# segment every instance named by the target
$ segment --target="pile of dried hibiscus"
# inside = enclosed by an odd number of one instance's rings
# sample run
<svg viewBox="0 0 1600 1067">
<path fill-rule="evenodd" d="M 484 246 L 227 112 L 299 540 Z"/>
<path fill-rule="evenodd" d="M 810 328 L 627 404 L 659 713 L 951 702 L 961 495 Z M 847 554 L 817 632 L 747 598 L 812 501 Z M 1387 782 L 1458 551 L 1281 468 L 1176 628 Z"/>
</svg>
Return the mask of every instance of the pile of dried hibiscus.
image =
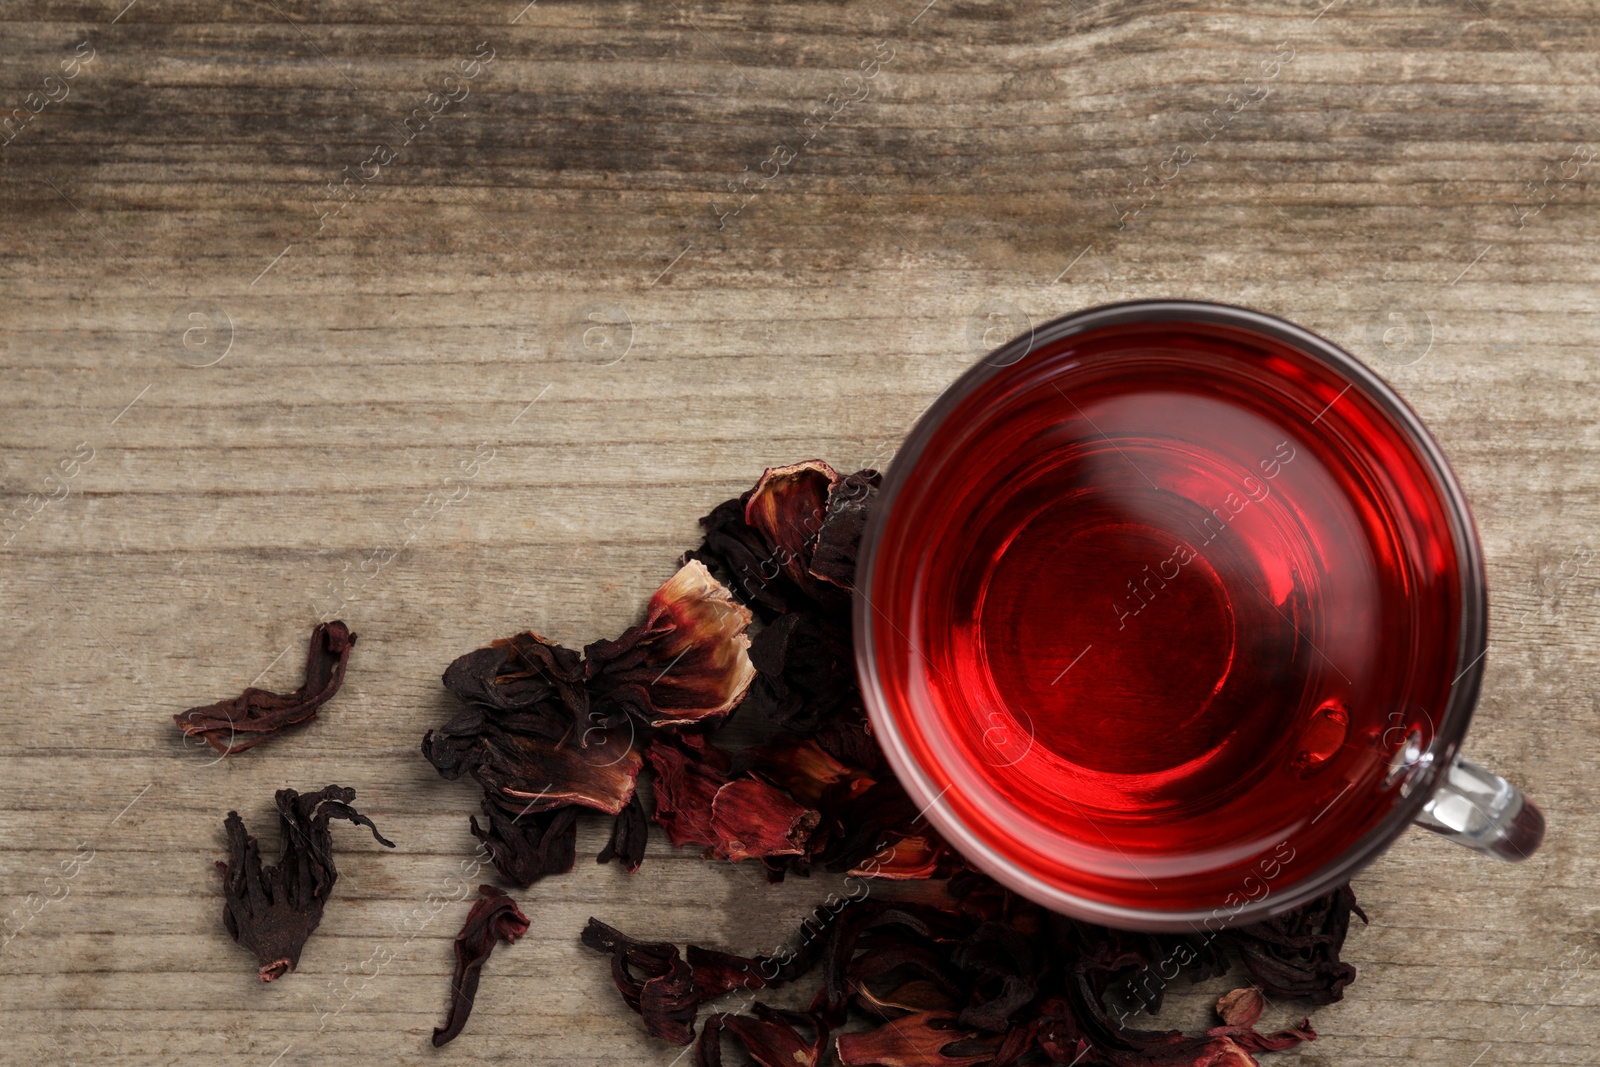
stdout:
<svg viewBox="0 0 1600 1067">
<path fill-rule="evenodd" d="M 527 631 L 462 656 L 445 671 L 444 684 L 464 705 L 459 715 L 424 738 L 422 752 L 447 780 L 469 775 L 482 787 L 484 824 L 470 823 L 503 878 L 522 887 L 573 867 L 578 813 L 600 811 L 614 817 L 610 842 L 597 859 L 639 869 L 652 820 L 675 846 L 699 846 L 707 858 L 759 861 L 770 881 L 821 870 L 853 876 L 849 895 L 832 894 L 803 925 L 795 948 L 747 958 L 707 948 L 635 940 L 595 919 L 583 933 L 583 944 L 611 956 L 613 981 L 652 1035 L 681 1045 L 692 1043 L 699 1008 L 736 989 L 774 988 L 816 972 L 820 984 L 804 1012 L 753 1004 L 750 1014 L 711 1013 L 701 1024 L 695 1058 L 702 1067 L 721 1064 L 725 1038 L 763 1067 L 821 1065 L 832 1052 L 843 1065 L 1002 1067 L 1009 1064 L 1238 1065 L 1316 1037 L 1308 1023 L 1266 1035 L 1254 1029 L 1267 993 L 1321 1004 L 1337 1000 L 1356 972 L 1338 958 L 1356 901 L 1347 887 L 1270 922 L 1205 936 L 1132 934 L 1066 919 L 1018 898 L 964 864 L 932 831 L 881 758 L 855 685 L 849 615 L 857 548 L 880 479 L 874 470 L 841 476 L 825 463 L 813 461 L 767 470 L 752 489 L 701 519 L 706 539 L 650 600 L 643 624 L 575 652 Z M 1225 973 L 1236 954 L 1256 984 L 1222 998 L 1222 1024 L 1199 1036 L 1127 1028 L 1112 1000 L 1156 1012 L 1166 983 L 1180 973 L 1195 981 Z M 868 898 L 870 879 L 947 879 L 947 903 L 936 905 Z M 734 750 L 716 741 L 733 711 L 761 723 L 761 742 Z M 654 776 L 654 810 L 647 811 L 637 784 L 647 764 Z"/>
</svg>

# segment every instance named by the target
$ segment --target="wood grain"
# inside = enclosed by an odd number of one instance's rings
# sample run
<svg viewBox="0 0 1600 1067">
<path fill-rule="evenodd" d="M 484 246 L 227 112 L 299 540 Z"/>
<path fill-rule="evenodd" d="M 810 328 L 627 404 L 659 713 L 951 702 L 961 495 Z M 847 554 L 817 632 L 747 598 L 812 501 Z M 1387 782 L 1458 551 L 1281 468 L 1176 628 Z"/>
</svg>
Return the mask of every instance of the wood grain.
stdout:
<svg viewBox="0 0 1600 1067">
<path fill-rule="evenodd" d="M 446 1009 L 451 940 L 466 906 L 427 909 L 470 851 L 471 788 L 440 782 L 415 752 L 421 733 L 448 713 L 437 672 L 460 651 L 529 625 L 569 644 L 618 633 L 695 538 L 695 518 L 771 464 L 823 455 L 844 468 L 886 460 L 912 420 L 988 343 L 1091 303 L 1163 294 L 1244 303 L 1297 320 L 1346 346 L 1393 382 L 1435 430 L 1468 490 L 1488 554 L 1493 633 L 1472 755 L 1529 788 L 1551 819 L 1547 848 L 1521 867 L 1497 866 L 1414 832 L 1357 882 L 1373 920 L 1348 946 L 1362 974 L 1346 1001 L 1314 1013 L 1320 1038 L 1284 1063 L 1600 1064 L 1600 819 L 1592 800 L 1600 498 L 1595 164 L 1600 28 L 1585 1 L 1105 2 L 430 3 L 21 0 L 1 6 L 4 99 L 23 113 L 67 85 L 1 149 L 0 511 L 22 508 L 1 554 L 0 905 L 55 895 L 0 952 L 0 1061 L 21 1063 L 680 1062 L 620 1011 L 601 964 L 575 941 L 589 914 L 672 938 L 756 951 L 828 891 L 822 879 L 776 887 L 657 845 L 637 877 L 588 863 L 604 830 L 586 823 L 577 870 L 523 895 L 532 933 L 491 960 L 466 1037 L 437 1054 L 426 1040 Z M 215 872 L 225 811 L 264 821 L 274 788 L 348 784 L 399 850 L 338 830 L 343 879 L 298 972 L 269 987 L 220 930 Z M 302 734 L 219 764 L 175 736 L 170 714 L 248 685 L 295 686 L 308 625 L 334 600 L 361 638 L 343 694 Z M 425 503 L 480 445 L 494 450 L 466 498 L 435 512 Z M 1192 1023 L 1223 984 L 1179 996 L 1166 1017 Z M 94 858 L 65 883 L 46 878 L 81 843 Z M 361 566 L 380 545 L 400 549 L 374 576 Z M 83 41 L 95 58 L 52 85 Z M 68 481 L 45 478 L 88 450 Z M 458 63 L 493 52 L 465 82 Z"/>
</svg>

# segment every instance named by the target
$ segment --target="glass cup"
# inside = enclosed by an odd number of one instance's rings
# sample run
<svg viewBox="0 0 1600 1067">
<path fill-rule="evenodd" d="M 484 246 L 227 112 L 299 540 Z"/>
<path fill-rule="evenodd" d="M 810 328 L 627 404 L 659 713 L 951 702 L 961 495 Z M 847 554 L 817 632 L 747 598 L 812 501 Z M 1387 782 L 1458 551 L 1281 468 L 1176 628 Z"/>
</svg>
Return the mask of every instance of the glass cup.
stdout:
<svg viewBox="0 0 1600 1067">
<path fill-rule="evenodd" d="M 1520 860 L 1539 847 L 1545 820 L 1513 785 L 1459 756 L 1483 675 L 1487 613 L 1481 548 L 1460 486 L 1424 425 L 1385 383 L 1334 344 L 1286 321 L 1242 308 L 1186 301 L 1135 301 L 1070 314 L 996 350 L 948 389 L 922 416 L 887 472 L 861 547 L 854 607 L 856 660 L 871 724 L 894 770 L 935 829 L 972 864 L 1034 901 L 1077 918 L 1130 929 L 1183 930 L 1257 921 L 1329 892 L 1375 859 L 1413 822 L 1498 859 Z"/>
</svg>

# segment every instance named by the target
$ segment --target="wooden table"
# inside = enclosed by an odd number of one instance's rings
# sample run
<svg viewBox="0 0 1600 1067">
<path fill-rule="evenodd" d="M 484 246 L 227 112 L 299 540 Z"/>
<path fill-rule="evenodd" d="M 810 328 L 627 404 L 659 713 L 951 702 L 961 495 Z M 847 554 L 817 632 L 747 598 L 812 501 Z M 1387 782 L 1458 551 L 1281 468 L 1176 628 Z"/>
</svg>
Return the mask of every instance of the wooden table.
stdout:
<svg viewBox="0 0 1600 1067">
<path fill-rule="evenodd" d="M 1550 816 L 1547 848 L 1521 867 L 1495 865 L 1416 831 L 1356 883 L 1374 919 L 1348 945 L 1362 975 L 1344 1002 L 1314 1013 L 1320 1040 L 1293 1055 L 1303 1064 L 1600 1064 L 1600 895 L 1593 800 L 1600 444 L 1595 317 L 1600 25 L 1582 0 L 1243 4 L 880 2 L 837 4 L 342 3 L 39 0 L 6 6 L 3 75 L 14 135 L 0 152 L 5 307 L 0 489 L 13 519 L 1 557 L 0 901 L 26 918 L 0 955 L 0 1061 L 65 1063 L 682 1062 L 641 1032 L 576 934 L 590 913 L 654 935 L 754 951 L 826 893 L 826 881 L 754 886 L 752 873 L 654 846 L 637 877 L 591 863 L 604 827 L 584 824 L 577 870 L 523 894 L 534 931 L 491 961 L 466 1038 L 435 1054 L 460 903 L 429 911 L 469 848 L 474 789 L 442 782 L 417 754 L 419 736 L 451 712 L 437 675 L 460 651 L 528 626 L 571 645 L 620 632 L 697 536 L 695 519 L 772 464 L 823 455 L 845 469 L 885 460 L 918 412 L 985 347 L 1060 313 L 1109 300 L 1166 294 L 1242 303 L 1293 318 L 1343 344 L 1393 382 L 1436 431 L 1468 490 L 1488 553 L 1493 633 L 1472 755 L 1525 785 Z M 350 784 L 398 850 L 336 827 L 343 879 L 298 972 L 265 988 L 217 922 L 221 818 L 230 807 L 265 826 L 274 788 Z M 169 716 L 247 685 L 296 686 L 309 623 L 338 604 L 360 639 L 344 693 L 308 731 L 222 763 L 181 742 Z M 437 504 L 478 450 L 493 450 L 463 499 Z M 1168 1017 L 1193 1022 L 1226 981 L 1180 999 Z M 93 857 L 66 880 L 46 875 L 75 853 Z"/>
</svg>

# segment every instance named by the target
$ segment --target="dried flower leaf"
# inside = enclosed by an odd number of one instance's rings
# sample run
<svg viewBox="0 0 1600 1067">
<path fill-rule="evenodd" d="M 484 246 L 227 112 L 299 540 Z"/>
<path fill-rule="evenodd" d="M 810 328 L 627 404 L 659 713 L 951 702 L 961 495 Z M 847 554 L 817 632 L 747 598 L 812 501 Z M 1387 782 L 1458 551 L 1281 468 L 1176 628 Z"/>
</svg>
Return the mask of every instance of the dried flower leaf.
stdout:
<svg viewBox="0 0 1600 1067">
<path fill-rule="evenodd" d="M 753 1007 L 753 1016 L 725 1013 L 712 1015 L 706 1019 L 696 1048 L 696 1067 L 722 1067 L 722 1039 L 725 1034 L 736 1041 L 749 1057 L 749 1063 L 761 1067 L 818 1067 L 825 1052 L 830 1031 L 825 1022 L 815 1014 L 775 1009 L 756 1001 Z M 801 1029 L 808 1030 L 810 1037 L 802 1036 Z"/>
<path fill-rule="evenodd" d="M 631 874 L 638 870 L 644 858 L 649 832 L 649 820 L 640 796 L 636 793 L 625 808 L 615 817 L 609 842 L 597 857 L 597 862 L 603 864 L 608 863 L 613 859 L 620 859 L 625 869 Z"/>
<path fill-rule="evenodd" d="M 1234 990 L 1222 996 L 1217 1002 L 1216 1011 L 1226 1025 L 1235 1026 L 1253 1026 L 1260 1018 L 1263 1013 L 1266 1002 L 1265 996 L 1258 987 L 1248 987 Z"/>
<path fill-rule="evenodd" d="M 775 619 L 752 640 L 749 658 L 757 671 L 745 705 L 781 729 L 810 735 L 831 717 L 859 708 L 859 694 L 848 630 L 826 623 L 805 612 L 791 612 Z"/>
<path fill-rule="evenodd" d="M 820 814 L 797 803 L 772 785 L 751 778 L 731 779 L 729 756 L 698 735 L 660 736 L 652 743 L 646 755 L 657 774 L 655 819 L 665 828 L 674 846 L 704 846 L 706 857 L 733 860 L 803 854 L 807 840 L 820 821 Z"/>
<path fill-rule="evenodd" d="M 689 561 L 651 597 L 644 624 L 625 631 L 616 641 L 599 641 L 585 647 L 589 697 L 603 710 L 620 707 L 654 728 L 689 725 L 727 714 L 741 701 L 755 674 L 748 655 L 750 641 L 745 631 L 751 620 L 751 611 L 739 604 L 699 561 Z"/>
<path fill-rule="evenodd" d="M 870 1031 L 840 1035 L 835 1042 L 839 1062 L 847 1067 L 929 1067 L 972 1067 L 993 1061 L 994 1051 L 991 1047 L 972 1054 L 946 1054 L 946 1049 L 974 1036 L 973 1032 L 960 1029 L 953 1016 L 935 1012 L 920 1012 L 887 1023 Z"/>
<path fill-rule="evenodd" d="M 1240 928 L 1233 932 L 1248 970 L 1265 992 L 1274 995 L 1303 997 L 1313 1004 L 1328 1004 L 1342 999 L 1344 988 L 1356 978 L 1355 967 L 1338 959 L 1346 937 L 1352 912 L 1366 922 L 1367 917 L 1356 904 L 1353 892 L 1346 886 L 1278 917 Z"/>
<path fill-rule="evenodd" d="M 830 495 L 839 481 L 839 475 L 831 466 L 819 459 L 767 469 L 746 498 L 744 516 L 746 523 L 761 534 L 772 550 L 765 565 L 775 568 L 800 590 L 815 600 L 819 591 L 815 576 L 810 573 L 810 564 L 817 537 L 824 524 Z"/>
<path fill-rule="evenodd" d="M 574 864 L 578 808 L 571 806 L 517 815 L 508 814 L 486 796 L 481 806 L 488 825 L 480 829 L 476 816 L 469 819 L 472 834 L 488 849 L 495 868 L 511 883 L 526 888 L 546 876 L 570 871 Z"/>
<path fill-rule="evenodd" d="M 587 711 L 587 695 L 583 686 L 583 667 L 580 655 L 530 631 L 492 642 L 490 646 L 467 653 L 452 662 L 443 674 L 443 686 L 466 704 L 480 704 L 504 713 L 530 709 L 556 713 L 563 727 L 582 719 Z M 501 725 L 515 730 L 515 720 L 501 716 Z"/>
<path fill-rule="evenodd" d="M 497 804 L 512 812 L 541 811 L 577 804 L 615 815 L 631 800 L 643 759 L 627 738 L 608 730 L 600 742 L 586 749 L 577 747 L 576 737 L 553 743 L 508 733 L 486 732 L 473 774 Z"/>
<path fill-rule="evenodd" d="M 831 489 L 826 506 L 826 516 L 819 531 L 808 568 L 812 575 L 846 589 L 853 588 L 860 542 L 881 482 L 879 472 L 868 468 L 841 478 Z"/>
<path fill-rule="evenodd" d="M 230 811 L 225 822 L 230 859 L 215 864 L 224 876 L 224 924 L 232 940 L 255 954 L 261 964 L 258 975 L 266 983 L 296 968 L 302 948 L 319 923 L 327 900 L 338 876 L 333 860 L 329 819 L 338 818 L 368 827 L 377 841 L 391 849 L 395 845 L 381 835 L 371 820 L 350 806 L 356 791 L 331 784 L 318 792 L 303 795 L 290 788 L 277 791 L 275 801 L 279 819 L 280 847 L 278 864 L 263 867 L 258 839 L 248 834 L 239 813 Z"/>
<path fill-rule="evenodd" d="M 768 784 L 751 779 L 731 781 L 719 789 L 712 801 L 710 828 L 713 835 L 710 857 L 735 861 L 751 858 L 804 854 L 806 842 L 820 821 L 820 814 L 799 804 Z"/>
<path fill-rule="evenodd" d="M 715 835 L 711 828 L 711 810 L 717 791 L 727 782 L 730 763 L 727 754 L 699 735 L 660 735 L 646 749 L 646 757 L 656 774 L 654 820 L 664 828 L 673 847 L 710 846 L 715 843 Z"/>
<path fill-rule="evenodd" d="M 285 730 L 309 722 L 340 689 L 349 657 L 357 638 L 341 620 L 317 625 L 310 637 L 304 683 L 291 693 L 280 694 L 252 687 L 244 690 L 239 696 L 176 714 L 173 719 L 186 736 L 199 736 L 225 757 L 256 746 Z"/>
<path fill-rule="evenodd" d="M 445 1026 L 434 1029 L 432 1041 L 434 1047 L 442 1047 L 461 1033 L 471 1013 L 482 970 L 497 942 L 514 943 L 527 932 L 530 923 L 513 899 L 494 886 L 479 885 L 480 899 L 475 901 L 454 943 L 455 964 L 450 1008 Z"/>
<path fill-rule="evenodd" d="M 701 999 L 691 968 L 681 957 L 676 947 L 667 943 L 637 941 L 592 917 L 580 937 L 586 947 L 611 954 L 613 981 L 627 1004 L 642 1017 L 647 1030 L 651 1035 L 678 1045 L 687 1045 L 693 1040 L 695 1015 Z"/>
</svg>

